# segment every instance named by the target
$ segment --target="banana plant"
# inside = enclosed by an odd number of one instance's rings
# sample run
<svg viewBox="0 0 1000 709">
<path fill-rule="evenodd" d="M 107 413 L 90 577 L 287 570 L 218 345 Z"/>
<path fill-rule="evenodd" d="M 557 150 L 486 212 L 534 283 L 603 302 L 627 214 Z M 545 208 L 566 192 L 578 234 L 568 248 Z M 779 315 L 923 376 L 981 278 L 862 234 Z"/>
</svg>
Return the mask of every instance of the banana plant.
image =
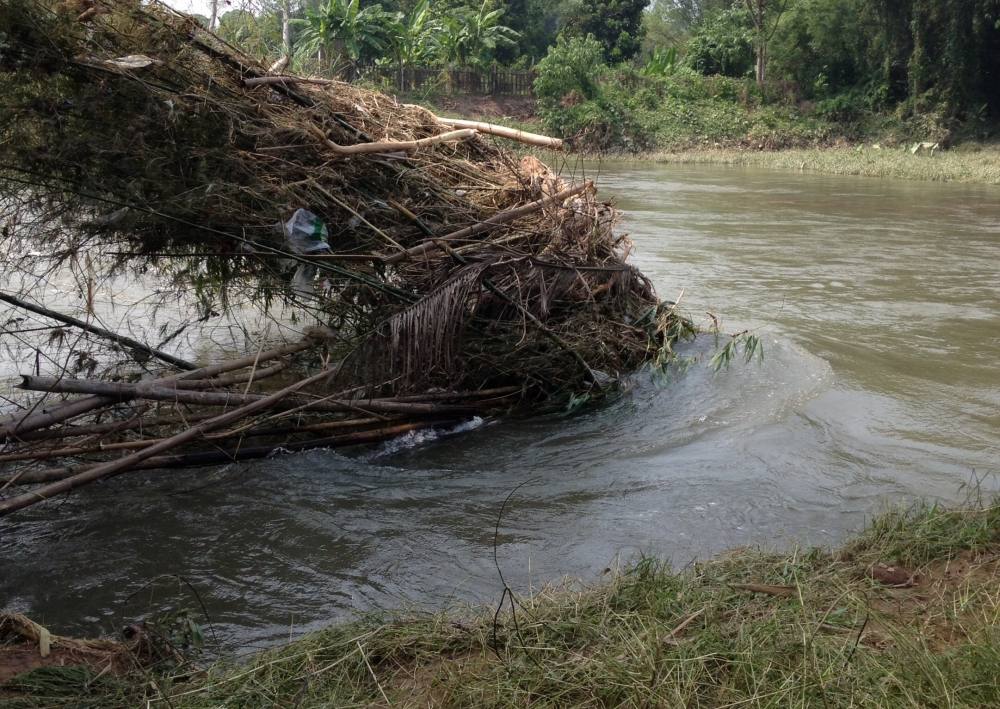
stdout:
<svg viewBox="0 0 1000 709">
<path fill-rule="evenodd" d="M 305 20 L 295 21 L 302 27 L 301 38 L 295 55 L 300 58 L 317 56 L 322 64 L 324 52 L 335 53 L 348 62 L 355 74 L 361 61 L 379 56 L 388 49 L 394 25 L 398 23 L 398 16 L 394 13 L 385 12 L 378 4 L 362 8 L 359 0 L 328 0 L 316 11 L 308 11 Z"/>
<path fill-rule="evenodd" d="M 676 47 L 671 47 L 665 50 L 661 49 L 656 49 L 645 64 L 640 70 L 640 74 L 648 77 L 667 76 L 673 73 L 677 66 L 677 61 L 678 55 Z"/>
<path fill-rule="evenodd" d="M 399 89 L 405 91 L 405 68 L 427 63 L 434 58 L 436 48 L 433 37 L 441 30 L 441 23 L 432 15 L 429 0 L 420 0 L 406 16 L 398 16 L 398 21 L 392 26 L 392 46 L 399 74 Z"/>
<path fill-rule="evenodd" d="M 397 54 L 401 62 L 407 66 L 414 66 L 425 62 L 432 58 L 434 53 L 434 46 L 433 37 L 441 29 L 441 23 L 432 15 L 429 0 L 420 0 L 398 26 L 396 41 Z"/>
<path fill-rule="evenodd" d="M 488 0 L 484 0 L 477 13 L 460 16 L 452 16 L 445 19 L 437 44 L 440 58 L 446 63 L 452 66 L 472 66 L 481 67 L 489 63 L 497 47 L 515 45 L 520 33 L 500 23 L 504 10 L 500 8 L 490 10 Z"/>
</svg>

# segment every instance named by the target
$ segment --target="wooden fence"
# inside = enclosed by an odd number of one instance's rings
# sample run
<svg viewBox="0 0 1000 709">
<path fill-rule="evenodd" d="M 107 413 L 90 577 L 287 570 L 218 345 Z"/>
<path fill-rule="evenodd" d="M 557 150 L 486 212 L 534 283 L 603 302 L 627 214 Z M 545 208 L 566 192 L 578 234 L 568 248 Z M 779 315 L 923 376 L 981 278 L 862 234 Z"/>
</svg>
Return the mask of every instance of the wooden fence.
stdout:
<svg viewBox="0 0 1000 709">
<path fill-rule="evenodd" d="M 446 92 L 479 95 L 533 96 L 533 83 L 536 76 L 535 71 L 517 71 L 495 68 L 486 70 L 468 69 L 452 69 L 417 67 L 403 68 L 381 67 L 375 70 L 375 74 L 401 91 L 415 91 L 436 88 Z"/>
</svg>

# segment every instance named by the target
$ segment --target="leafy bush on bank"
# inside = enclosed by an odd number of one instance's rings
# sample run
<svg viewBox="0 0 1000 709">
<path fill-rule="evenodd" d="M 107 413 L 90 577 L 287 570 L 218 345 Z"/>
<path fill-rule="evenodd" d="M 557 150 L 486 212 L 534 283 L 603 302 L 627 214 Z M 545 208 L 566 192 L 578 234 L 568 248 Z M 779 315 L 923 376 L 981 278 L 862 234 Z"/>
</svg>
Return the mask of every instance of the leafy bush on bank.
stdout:
<svg viewBox="0 0 1000 709">
<path fill-rule="evenodd" d="M 592 38 L 562 38 L 538 66 L 538 78 L 535 84 L 539 115 L 546 130 L 569 140 L 582 150 L 628 152 L 712 145 L 756 147 L 769 149 L 827 143 L 844 134 L 844 129 L 819 115 L 807 116 L 793 104 L 768 101 L 752 81 L 717 75 L 707 76 L 682 66 L 662 75 L 648 75 L 625 66 L 611 68 L 604 62 L 601 44 Z"/>
</svg>

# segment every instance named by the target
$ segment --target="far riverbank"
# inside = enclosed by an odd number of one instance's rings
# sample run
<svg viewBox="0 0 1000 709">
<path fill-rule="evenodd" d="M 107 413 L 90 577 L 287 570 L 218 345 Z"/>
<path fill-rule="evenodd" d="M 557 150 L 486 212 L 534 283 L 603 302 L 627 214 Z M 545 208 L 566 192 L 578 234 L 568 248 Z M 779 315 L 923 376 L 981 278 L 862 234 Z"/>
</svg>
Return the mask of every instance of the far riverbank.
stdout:
<svg viewBox="0 0 1000 709">
<path fill-rule="evenodd" d="M 656 152 L 622 158 L 663 163 L 728 165 L 746 167 L 759 167 L 795 171 L 806 171 L 830 174 L 899 179 L 1000 185 L 1000 146 L 969 144 L 950 150 L 915 154 L 906 148 L 884 148 L 868 145 L 816 148 L 797 148 L 769 151 L 730 149 L 696 149 Z"/>
<path fill-rule="evenodd" d="M 780 135 L 771 142 L 775 145 L 789 145 L 793 147 L 764 148 L 743 138 L 711 143 L 699 140 L 696 134 L 674 136 L 679 140 L 649 151 L 601 153 L 582 151 L 572 154 L 595 160 L 609 157 L 633 161 L 684 164 L 724 165 L 896 179 L 1000 185 L 1000 143 L 966 140 L 944 149 L 912 151 L 914 143 L 896 136 L 882 142 L 873 138 L 864 142 L 851 141 L 846 138 L 831 139 L 820 144 L 794 147 L 797 139 L 794 135 Z M 423 103 L 439 115 L 485 121 L 527 131 L 545 134 L 546 130 L 534 112 L 534 101 L 524 97 L 511 97 L 506 100 L 472 97 L 452 97 Z M 550 165 L 557 166 L 567 157 L 564 153 L 550 153 L 521 146 L 523 151 L 538 154 Z"/>
</svg>

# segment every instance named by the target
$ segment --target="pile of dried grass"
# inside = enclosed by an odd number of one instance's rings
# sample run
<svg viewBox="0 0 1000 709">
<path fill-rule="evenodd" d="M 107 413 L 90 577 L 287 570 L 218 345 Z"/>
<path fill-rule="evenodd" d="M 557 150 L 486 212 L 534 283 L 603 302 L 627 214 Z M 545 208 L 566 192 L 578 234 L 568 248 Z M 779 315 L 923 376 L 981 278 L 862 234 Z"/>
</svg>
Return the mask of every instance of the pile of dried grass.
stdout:
<svg viewBox="0 0 1000 709">
<path fill-rule="evenodd" d="M 13 678 L 39 668 L 64 667 L 89 667 L 96 673 L 124 674 L 140 665 L 140 657 L 147 655 L 142 647 L 145 638 L 128 643 L 109 640 L 88 640 L 71 638 L 52 634 L 45 628 L 21 614 L 0 611 L 0 686 L 5 685 Z"/>
<path fill-rule="evenodd" d="M 662 355 L 685 329 L 683 321 L 658 301 L 648 280 L 626 263 L 628 241 L 614 232 L 615 211 L 598 200 L 591 184 L 569 184 L 532 158 L 519 161 L 492 141 L 445 125 L 425 110 L 343 83 L 282 80 L 267 77 L 265 67 L 164 5 L 129 0 L 0 0 L 0 112 L 0 181 L 5 191 L 3 245 L 43 242 L 53 262 L 86 252 L 111 269 L 155 263 L 216 307 L 237 290 L 261 303 L 297 297 L 288 287 L 287 247 L 274 225 L 302 206 L 323 217 L 335 255 L 311 259 L 325 278 L 325 295 L 300 304 L 334 329 L 347 362 L 339 377 L 378 395 L 516 385 L 533 402 L 587 390 Z"/>
</svg>

